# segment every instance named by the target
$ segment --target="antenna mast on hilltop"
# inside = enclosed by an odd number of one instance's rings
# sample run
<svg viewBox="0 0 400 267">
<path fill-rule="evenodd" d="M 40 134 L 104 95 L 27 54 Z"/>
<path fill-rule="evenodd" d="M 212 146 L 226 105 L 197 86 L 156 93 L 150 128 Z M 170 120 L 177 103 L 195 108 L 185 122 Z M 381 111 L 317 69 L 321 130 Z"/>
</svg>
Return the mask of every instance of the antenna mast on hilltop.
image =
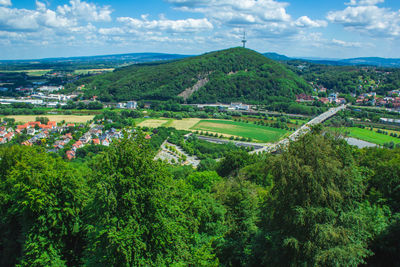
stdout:
<svg viewBox="0 0 400 267">
<path fill-rule="evenodd" d="M 246 33 L 244 30 L 243 35 L 243 40 L 242 38 L 243 48 L 245 48 L 247 40 L 246 39 Z"/>
</svg>

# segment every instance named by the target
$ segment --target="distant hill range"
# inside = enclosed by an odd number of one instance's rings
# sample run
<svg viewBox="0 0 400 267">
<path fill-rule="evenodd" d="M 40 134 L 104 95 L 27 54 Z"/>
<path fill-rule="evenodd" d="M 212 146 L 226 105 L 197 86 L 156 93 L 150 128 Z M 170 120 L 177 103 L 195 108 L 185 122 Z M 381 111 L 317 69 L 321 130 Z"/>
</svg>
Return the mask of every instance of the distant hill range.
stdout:
<svg viewBox="0 0 400 267">
<path fill-rule="evenodd" d="M 292 58 L 282 55 L 275 53 L 264 53 L 265 56 L 271 59 L 279 61 L 286 61 L 299 60 L 306 61 L 318 64 L 343 66 L 348 65 L 370 66 L 383 67 L 392 67 L 396 68 L 400 67 L 400 59 L 392 58 L 369 57 L 365 57 L 345 59 L 320 59 L 298 58 Z"/>
<path fill-rule="evenodd" d="M 233 48 L 225 50 L 208 53 L 199 56 L 186 58 L 169 62 L 158 62 L 138 64 L 120 68 L 110 73 L 84 78 L 69 86 L 68 90 L 75 90 L 77 85 L 85 84 L 85 97 L 98 96 L 102 101 L 147 100 L 178 100 L 190 103 L 206 103 L 242 101 L 248 103 L 268 103 L 272 101 L 290 102 L 294 100 L 296 94 L 312 92 L 310 85 L 283 65 L 264 56 L 252 50 L 241 48 Z"/>
<path fill-rule="evenodd" d="M 189 57 L 193 57 L 193 55 L 172 54 L 158 53 L 130 53 L 126 54 L 106 55 L 95 56 L 73 57 L 50 58 L 26 60 L 0 60 L 0 70 L 25 69 L 30 68 L 34 69 L 47 68 L 60 69 L 67 68 L 90 68 L 95 66 L 98 67 L 118 67 L 133 64 L 160 61 L 172 61 Z M 289 57 L 277 53 L 270 52 L 262 54 L 265 56 L 273 60 L 280 61 L 287 61 L 298 60 L 310 62 L 318 64 L 344 66 L 347 65 L 358 65 L 384 67 L 400 67 L 400 59 L 392 58 L 369 57 L 365 57 L 346 59 L 331 59 L 309 58 L 304 57 L 296 58 Z"/>
<path fill-rule="evenodd" d="M 159 53 L 131 53 L 129 54 L 106 55 L 94 56 L 50 58 L 26 60 L 0 60 L 0 69 L 7 70 L 30 69 L 50 68 L 53 69 L 65 70 L 81 68 L 104 67 L 108 67 L 112 68 L 127 65 L 149 62 L 175 60 L 190 57 L 190 55 L 169 54 Z"/>
</svg>

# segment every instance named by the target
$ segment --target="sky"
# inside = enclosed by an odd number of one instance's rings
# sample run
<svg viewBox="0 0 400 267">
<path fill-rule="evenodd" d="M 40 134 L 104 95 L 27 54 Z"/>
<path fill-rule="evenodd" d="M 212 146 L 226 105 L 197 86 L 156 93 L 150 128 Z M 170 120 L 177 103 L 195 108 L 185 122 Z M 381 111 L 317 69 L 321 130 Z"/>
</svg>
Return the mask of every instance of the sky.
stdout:
<svg viewBox="0 0 400 267">
<path fill-rule="evenodd" d="M 260 52 L 274 52 L 293 57 L 334 58 L 349 58 L 370 56 L 400 58 L 400 0 L 204 0 L 35 0 L 0 0 L 0 59 L 33 59 L 55 57 L 88 56 L 126 53 L 153 52 L 195 55 L 241 45 L 242 35 L 246 31 L 247 47 Z"/>
</svg>

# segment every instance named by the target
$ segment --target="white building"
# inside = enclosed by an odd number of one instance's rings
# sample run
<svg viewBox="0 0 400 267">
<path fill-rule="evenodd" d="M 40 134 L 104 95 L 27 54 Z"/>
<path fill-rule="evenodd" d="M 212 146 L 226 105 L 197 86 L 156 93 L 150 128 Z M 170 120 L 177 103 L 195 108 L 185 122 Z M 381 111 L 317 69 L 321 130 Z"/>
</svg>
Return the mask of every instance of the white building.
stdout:
<svg viewBox="0 0 400 267">
<path fill-rule="evenodd" d="M 64 88 L 62 87 L 64 86 L 42 86 L 37 89 L 40 91 L 51 92 L 58 91 Z"/>
<path fill-rule="evenodd" d="M 137 102 L 135 101 L 128 101 L 126 104 L 126 108 L 129 109 L 136 109 L 137 107 Z"/>
</svg>

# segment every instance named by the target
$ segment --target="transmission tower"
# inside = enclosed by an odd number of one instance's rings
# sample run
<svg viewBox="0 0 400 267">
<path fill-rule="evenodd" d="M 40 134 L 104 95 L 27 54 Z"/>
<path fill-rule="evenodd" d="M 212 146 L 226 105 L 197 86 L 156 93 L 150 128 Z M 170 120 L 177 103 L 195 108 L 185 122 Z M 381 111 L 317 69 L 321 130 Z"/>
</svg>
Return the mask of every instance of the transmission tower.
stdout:
<svg viewBox="0 0 400 267">
<path fill-rule="evenodd" d="M 246 41 L 247 43 L 246 37 L 246 33 L 244 30 L 242 42 L 243 44 L 243 48 L 247 47 L 246 46 Z"/>
</svg>

